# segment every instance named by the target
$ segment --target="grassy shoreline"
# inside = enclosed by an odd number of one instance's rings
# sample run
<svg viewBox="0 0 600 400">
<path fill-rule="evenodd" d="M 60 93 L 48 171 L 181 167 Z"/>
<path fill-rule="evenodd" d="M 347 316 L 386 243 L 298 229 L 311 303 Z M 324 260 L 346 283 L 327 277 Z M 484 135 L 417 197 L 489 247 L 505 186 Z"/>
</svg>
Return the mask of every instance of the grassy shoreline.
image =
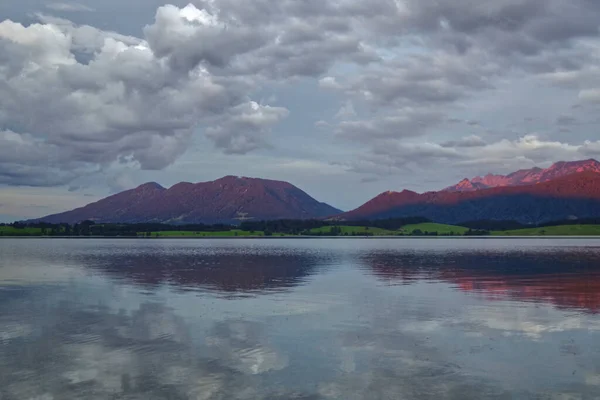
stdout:
<svg viewBox="0 0 600 400">
<path fill-rule="evenodd" d="M 462 226 L 432 223 L 423 223 L 402 226 L 399 230 L 392 230 L 368 226 L 361 226 L 339 225 L 316 228 L 297 234 L 293 234 L 277 232 L 251 231 L 236 229 L 217 231 L 169 231 L 139 232 L 128 235 L 87 235 L 77 236 L 60 234 L 48 235 L 40 229 L 34 228 L 28 228 L 20 229 L 9 226 L 0 226 L 0 238 L 137 238 L 160 239 L 175 238 L 179 239 L 226 238 L 363 238 L 412 238 L 485 237 L 513 237 L 517 238 L 536 237 L 600 237 L 600 225 L 562 225 L 501 231 L 490 231 L 480 234 Z"/>
<path fill-rule="evenodd" d="M 600 239 L 600 235 L 526 235 L 522 236 L 512 235 L 486 235 L 438 236 L 412 236 L 408 235 L 374 236 L 323 236 L 285 235 L 283 236 L 177 236 L 150 237 L 138 236 L 38 236 L 0 236 L 0 240 L 5 239 L 49 239 L 47 240 L 58 239 L 89 240 L 108 239 L 149 240 L 173 240 L 177 239 L 192 240 L 215 240 L 219 239 L 248 240 L 256 239 L 265 240 L 296 239 L 367 239 L 373 240 L 382 239 L 414 240 L 417 239 L 429 239 L 434 240 L 455 239 L 459 240 L 466 239 L 483 239 L 481 240 L 507 239 Z"/>
</svg>

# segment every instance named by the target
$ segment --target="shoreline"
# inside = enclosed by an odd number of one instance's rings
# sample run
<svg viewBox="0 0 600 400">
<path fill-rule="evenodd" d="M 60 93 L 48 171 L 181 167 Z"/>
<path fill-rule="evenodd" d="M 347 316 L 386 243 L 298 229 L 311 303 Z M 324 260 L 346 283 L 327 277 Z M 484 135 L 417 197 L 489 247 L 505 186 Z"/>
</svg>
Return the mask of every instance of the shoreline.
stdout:
<svg viewBox="0 0 600 400">
<path fill-rule="evenodd" d="M 373 239 L 472 239 L 593 239 L 595 238 L 600 239 L 600 235 L 527 235 L 523 236 L 509 235 L 490 235 L 484 236 L 480 235 L 466 236 L 433 236 L 388 235 L 376 236 L 330 236 L 291 235 L 287 236 L 171 236 L 149 237 L 113 236 L 0 236 L 0 240 L 5 239 L 72 239 L 76 240 L 111 239 L 150 240 L 159 240 L 180 239 L 199 240 L 208 239 L 212 240 L 217 239 L 232 239 L 236 240 L 253 239 L 265 239 L 269 240 L 276 239 Z"/>
</svg>

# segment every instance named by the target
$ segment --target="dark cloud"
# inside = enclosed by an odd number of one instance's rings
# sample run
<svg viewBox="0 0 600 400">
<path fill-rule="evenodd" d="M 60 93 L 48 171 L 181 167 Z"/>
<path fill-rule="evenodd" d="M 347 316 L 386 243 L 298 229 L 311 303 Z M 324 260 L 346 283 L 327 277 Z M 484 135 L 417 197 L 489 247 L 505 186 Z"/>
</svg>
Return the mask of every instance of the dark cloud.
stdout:
<svg viewBox="0 0 600 400">
<path fill-rule="evenodd" d="M 87 1 L 39 3 L 30 13 L 42 10 L 88 23 L 80 24 L 52 16 L 37 14 L 38 23 L 26 26 L 7 20 L 0 22 L 0 129 L 20 135 L 32 155 L 1 162 L 0 181 L 10 184 L 37 184 L 42 154 L 54 155 L 43 167 L 59 178 L 40 180 L 59 185 L 94 170 L 102 170 L 125 159 L 145 170 L 165 169 L 190 149 L 196 132 L 201 133 L 225 154 L 243 154 L 263 148 L 271 149 L 270 133 L 290 114 L 311 119 L 302 109 L 302 99 L 293 103 L 297 108 L 259 103 L 252 97 L 266 87 L 291 87 L 302 97 L 301 83 L 312 82 L 340 97 L 330 116 L 319 116 L 324 133 L 334 133 L 339 138 L 361 143 L 359 150 L 377 170 L 377 150 L 391 139 L 401 141 L 400 146 L 424 152 L 425 158 L 449 160 L 452 148 L 488 147 L 479 142 L 460 139 L 464 133 L 446 132 L 445 124 L 463 123 L 471 131 L 497 117 L 487 112 L 481 117 L 468 107 L 479 99 L 500 118 L 509 119 L 516 112 L 507 97 L 493 97 L 514 80 L 540 84 L 540 97 L 572 95 L 571 103 L 594 110 L 600 102 L 599 36 L 600 3 L 584 0 L 459 0 L 448 2 L 433 0 L 374 0 L 367 3 L 353 0 L 335 2 L 258 0 L 250 4 L 233 0 L 201 0 L 164 5 L 159 1 L 97 4 Z M 512 159 L 514 147 L 496 145 L 499 159 Z M 428 134 L 449 135 L 448 139 L 433 150 Z M 573 124 L 562 116 L 553 122 L 563 129 Z M 117 21 L 107 26 L 107 13 L 113 8 Z M 126 17 L 135 22 L 135 31 L 124 23 Z M 0 136 L 0 146 L 16 148 Z M 561 151 L 544 153 L 557 160 Z M 144 23 L 133 13 L 139 7 Z M 381 169 L 389 169 L 388 162 L 382 161 Z M 510 143 L 514 136 L 502 134 Z"/>
</svg>

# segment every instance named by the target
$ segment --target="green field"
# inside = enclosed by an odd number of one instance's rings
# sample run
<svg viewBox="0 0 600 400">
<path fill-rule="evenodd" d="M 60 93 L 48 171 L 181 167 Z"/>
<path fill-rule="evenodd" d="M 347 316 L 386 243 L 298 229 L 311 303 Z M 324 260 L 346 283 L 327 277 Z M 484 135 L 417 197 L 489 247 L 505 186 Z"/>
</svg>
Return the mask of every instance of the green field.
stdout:
<svg viewBox="0 0 600 400">
<path fill-rule="evenodd" d="M 469 230 L 466 227 L 434 223 L 421 223 L 419 224 L 407 225 L 402 227 L 402 231 L 406 234 L 411 234 L 418 230 L 422 232 L 437 232 L 437 234 L 442 235 L 446 234 L 447 235 L 452 233 L 455 235 L 462 235 Z"/>
<path fill-rule="evenodd" d="M 374 227 L 354 226 L 348 226 L 342 225 L 335 228 L 340 228 L 342 235 L 348 234 L 349 235 L 362 235 L 371 234 L 376 236 L 393 235 L 397 235 L 400 233 L 397 231 L 388 230 Z M 330 233 L 333 226 L 323 226 L 325 227 L 316 228 L 309 230 L 310 234 L 319 234 L 326 235 Z"/>
<path fill-rule="evenodd" d="M 264 232 L 258 231 L 253 232 L 240 230 L 232 230 L 230 231 L 202 232 L 182 231 L 171 231 L 151 232 L 151 237 L 237 237 L 260 236 L 264 236 Z M 137 234 L 140 236 L 146 236 L 146 233 L 140 232 Z"/>
<path fill-rule="evenodd" d="M 522 229 L 505 231 L 496 231 L 492 232 L 492 235 L 497 236 L 589 236 L 600 235 L 600 225 L 563 225 L 561 226 L 554 226 Z"/>
<path fill-rule="evenodd" d="M 41 228 L 26 228 L 18 229 L 11 226 L 0 226 L 0 235 L 3 236 L 41 236 L 42 232 Z"/>
<path fill-rule="evenodd" d="M 338 231 L 337 236 L 391 236 L 427 234 L 434 233 L 438 235 L 463 235 L 468 231 L 467 227 L 434 223 L 422 223 L 420 224 L 407 225 L 398 230 L 390 230 L 374 227 L 341 225 L 333 227 L 327 226 L 311 229 L 309 235 L 315 235 L 330 236 L 332 227 Z M 490 232 L 494 236 L 600 236 L 600 225 L 564 225 L 560 226 L 554 226 Z M 252 232 L 238 229 L 227 231 L 205 232 L 183 231 L 171 231 L 151 232 L 151 237 L 194 237 L 198 238 L 207 237 L 261 237 L 265 236 L 263 231 Z M 42 228 L 15 228 L 11 226 L 0 226 L 0 236 L 41 236 L 51 234 L 48 228 L 44 234 Z M 294 235 L 274 233 L 270 236 L 280 237 L 285 236 L 294 237 Z M 139 237 L 147 236 L 147 232 L 138 232 Z"/>
</svg>

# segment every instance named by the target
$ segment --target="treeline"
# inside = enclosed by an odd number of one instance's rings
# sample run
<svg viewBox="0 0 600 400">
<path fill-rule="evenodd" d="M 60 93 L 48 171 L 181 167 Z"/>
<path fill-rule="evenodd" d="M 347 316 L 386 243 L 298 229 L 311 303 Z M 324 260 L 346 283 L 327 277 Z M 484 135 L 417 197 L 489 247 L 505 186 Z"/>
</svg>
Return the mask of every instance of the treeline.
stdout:
<svg viewBox="0 0 600 400">
<path fill-rule="evenodd" d="M 250 221 L 242 222 L 238 229 L 249 231 L 263 231 L 267 235 L 274 232 L 295 235 L 308 234 L 310 230 L 326 227 L 336 228 L 340 225 L 359 227 L 371 227 L 392 230 L 396 230 L 406 225 L 417 224 L 431 222 L 429 219 L 421 217 L 409 217 L 405 218 L 395 218 L 369 221 L 367 220 L 357 221 L 319 220 L 279 220 L 257 221 Z M 331 233 L 336 233 L 335 228 Z"/>
<path fill-rule="evenodd" d="M 406 225 L 432 222 L 426 218 L 418 217 L 409 217 L 366 221 L 305 220 L 289 220 L 245 221 L 241 225 L 217 224 L 194 224 L 176 225 L 157 223 L 140 223 L 126 224 L 98 223 L 91 221 L 84 221 L 74 225 L 63 223 L 58 224 L 42 223 L 29 223 L 17 222 L 10 224 L 0 224 L 0 236 L 91 236 L 122 237 L 149 236 L 153 233 L 172 231 L 197 232 L 217 232 L 230 231 L 239 229 L 250 232 L 263 232 L 266 237 L 274 234 L 297 235 L 330 236 L 344 235 L 338 225 L 361 227 L 370 227 L 391 230 L 397 230 Z M 359 233 L 347 233 L 348 236 L 369 236 L 374 234 L 368 231 Z M 311 230 L 330 226 L 331 229 L 320 232 L 311 232 Z M 13 228 L 9 231 L 2 230 L 2 226 Z M 429 235 L 426 232 L 421 234 Z"/>
<path fill-rule="evenodd" d="M 215 232 L 225 232 L 239 229 L 250 233 L 261 232 L 267 237 L 275 234 L 294 235 L 329 236 L 374 236 L 375 232 L 370 232 L 368 228 L 379 228 L 391 231 L 396 231 L 407 225 L 412 225 L 433 222 L 426 218 L 420 217 L 407 217 L 376 220 L 347 221 L 331 220 L 292 220 L 244 221 L 240 225 L 220 224 L 193 224 L 177 225 L 157 223 L 144 223 L 122 224 L 98 223 L 91 221 L 85 221 L 75 224 L 60 223 L 62 224 L 16 222 L 11 224 L 0 224 L 0 236 L 86 236 L 125 237 L 148 236 L 158 232 L 176 231 L 206 233 Z M 489 235 L 493 231 L 501 231 L 575 224 L 588 225 L 600 225 L 600 217 L 574 220 L 570 219 L 547 222 L 542 224 L 523 224 L 516 221 L 502 221 L 490 220 L 468 221 L 457 225 L 468 228 L 465 234 L 470 236 Z M 416 236 L 460 235 L 458 233 L 443 233 L 422 231 L 418 230 L 405 234 Z M 355 232 L 344 230 L 339 226 L 348 226 L 365 228 Z"/>
<path fill-rule="evenodd" d="M 10 224 L 0 224 L 0 236 L 79 236 L 134 237 L 140 234 L 148 234 L 152 232 L 176 231 L 205 232 L 227 231 L 238 228 L 232 225 L 220 224 L 209 225 L 203 224 L 171 225 L 167 224 L 155 223 L 115 224 L 97 224 L 92 221 L 85 221 L 75 224 L 59 223 L 61 224 L 39 223 L 27 223 L 17 222 Z M 2 227 L 11 228 L 10 230 L 2 229 Z"/>
</svg>

